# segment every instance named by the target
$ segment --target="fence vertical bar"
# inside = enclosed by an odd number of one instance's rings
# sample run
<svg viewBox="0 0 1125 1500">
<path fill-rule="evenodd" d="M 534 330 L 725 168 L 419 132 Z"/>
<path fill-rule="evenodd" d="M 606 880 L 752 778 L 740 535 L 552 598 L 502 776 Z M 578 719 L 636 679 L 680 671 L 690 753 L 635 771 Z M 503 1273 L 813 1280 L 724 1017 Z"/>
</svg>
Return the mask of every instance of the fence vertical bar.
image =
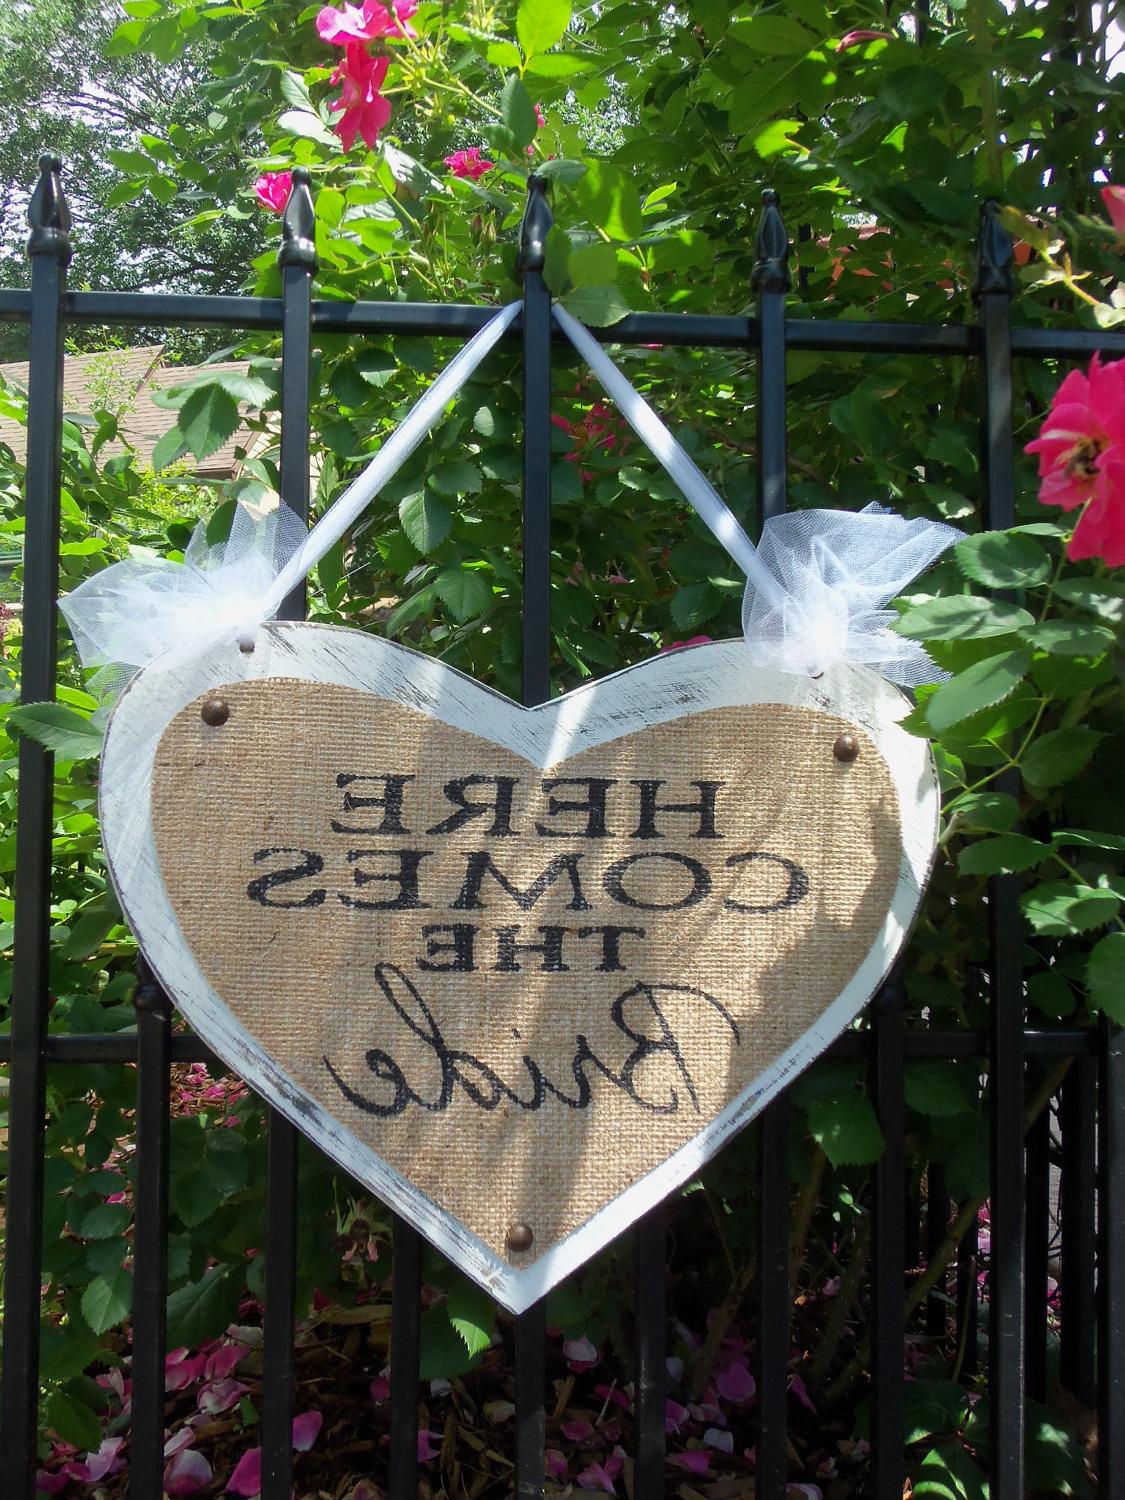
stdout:
<svg viewBox="0 0 1125 1500">
<path fill-rule="evenodd" d="M 1029 1398 L 1042 1402 L 1046 1399 L 1047 1375 L 1047 1286 L 1049 1239 L 1049 1194 L 1050 1190 L 1049 1159 L 1051 1112 L 1045 1108 L 1032 1124 L 1026 1135 L 1027 1169 L 1025 1199 L 1025 1298 L 1026 1392 Z"/>
<path fill-rule="evenodd" d="M 54 756 L 27 736 L 20 739 L 8 1136 L 8 1170 L 5 1209 L 3 1388 L 0 1404 L 0 1470 L 13 1497 L 32 1495 L 36 1455 L 44 1159 L 45 1053 L 48 988 Z M 44 155 L 30 206 L 31 308 L 21 684 L 22 703 L 54 698 L 57 661 L 56 603 L 58 574 L 64 311 L 67 269 L 70 258 L 70 218 L 60 179 L 61 161 Z"/>
<path fill-rule="evenodd" d="M 170 1061 L 172 1005 L 143 962 L 137 966 L 139 980 L 134 997 L 137 1026 L 137 1077 L 134 1281 L 132 1324 L 132 1399 L 130 1427 L 129 1474 L 131 1500 L 163 1500 L 166 1324 Z"/>
<path fill-rule="evenodd" d="M 1098 1474 L 1100 1494 L 1110 1500 L 1125 1494 L 1125 1235 L 1121 1232 L 1125 1217 L 1125 1031 L 1103 1018 L 1100 1024 L 1100 1092 L 1098 1116 L 1098 1163 L 1101 1183 L 1098 1205 Z"/>
<path fill-rule="evenodd" d="M 546 238 L 552 223 L 545 179 L 533 174 L 528 179 L 528 194 L 521 232 L 518 265 L 523 284 L 522 697 L 528 707 L 550 698 L 551 590 L 550 555 L 551 523 L 551 299 L 543 275 Z M 537 1500 L 543 1493 L 545 1474 L 545 1337 L 544 1304 L 539 1301 L 516 1319 L 516 1500 Z"/>
<path fill-rule="evenodd" d="M 905 1227 L 904 1160 L 903 1138 L 905 1128 L 902 984 L 897 977 L 885 985 L 877 1000 L 873 1025 L 875 1105 L 884 1139 L 883 1150 L 876 1167 L 872 1257 L 872 1489 L 874 1500 L 901 1500 L 904 1474 L 903 1433 L 904 1405 L 903 1370 L 903 1246 Z"/>
<path fill-rule="evenodd" d="M 290 1500 L 292 1485 L 292 1426 L 299 1135 L 294 1125 L 272 1108 L 268 1118 L 267 1175 L 267 1236 L 263 1360 L 263 1400 L 261 1416 L 262 1500 Z M 278 256 L 282 285 L 282 321 L 280 485 L 281 500 L 307 524 L 309 512 L 309 444 L 311 279 L 316 270 L 315 221 L 307 167 L 294 169 L 290 195 L 282 218 L 282 243 Z M 289 594 L 278 613 L 280 619 L 301 619 L 305 613 L 305 586 L 303 581 Z"/>
<path fill-rule="evenodd" d="M 1023 1392 L 1025 1368 L 1024 1319 L 1024 1056 L 1022 974 L 1022 929 L 1017 876 L 997 876 L 989 881 L 990 979 L 991 1212 L 989 1359 L 992 1500 L 1022 1500 L 1024 1489 L 1024 1423 Z M 1013 292 L 1013 241 L 1000 222 L 997 203 L 991 199 L 982 207 L 978 271 L 974 292 L 979 303 L 983 379 L 982 460 L 987 526 L 1001 530 L 1015 524 L 1010 306 Z M 995 782 L 996 789 L 1019 796 L 1019 773 L 1006 773 Z"/>
<path fill-rule="evenodd" d="M 666 1354 L 666 1213 L 662 1204 L 641 1218 L 637 1226 L 636 1287 L 637 1362 L 635 1395 L 636 1441 L 634 1493 L 649 1500 L 661 1500 L 664 1495 Z"/>
<path fill-rule="evenodd" d="M 763 1110 L 758 1126 L 759 1212 L 757 1230 L 757 1322 L 756 1379 L 758 1388 L 756 1490 L 759 1500 L 782 1500 L 786 1490 L 787 1420 L 790 1297 L 788 1255 L 788 1105 L 783 1093 Z M 760 521 L 782 513 L 786 507 L 787 480 L 785 299 L 791 285 L 788 235 L 779 210 L 779 194 L 768 188 L 762 195 L 763 210 L 757 230 L 752 285 L 756 293 L 760 338 L 758 357 L 757 421 L 758 445 L 757 472 Z"/>
<path fill-rule="evenodd" d="M 1063 1387 L 1091 1410 L 1097 1401 L 1094 1356 L 1096 1334 L 1095 1273 L 1096 1239 L 1096 1156 L 1097 1061 L 1092 1057 L 1075 1058 L 1062 1087 L 1061 1116 L 1062 1138 L 1060 1284 L 1061 1298 L 1060 1377 Z"/>
<path fill-rule="evenodd" d="M 417 1395 L 419 1382 L 421 1238 L 417 1230 L 396 1215 L 394 1221 L 392 1307 L 390 1362 L 391 1436 L 389 1481 L 391 1500 L 415 1500 L 417 1489 Z"/>
</svg>

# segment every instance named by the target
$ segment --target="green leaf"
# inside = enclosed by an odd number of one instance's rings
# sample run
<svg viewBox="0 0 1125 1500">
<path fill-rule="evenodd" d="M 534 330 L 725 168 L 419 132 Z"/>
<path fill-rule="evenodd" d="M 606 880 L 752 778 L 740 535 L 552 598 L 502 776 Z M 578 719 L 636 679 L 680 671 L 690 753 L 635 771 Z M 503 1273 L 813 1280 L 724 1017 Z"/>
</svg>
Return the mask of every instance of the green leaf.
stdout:
<svg viewBox="0 0 1125 1500">
<path fill-rule="evenodd" d="M 1022 894 L 1021 904 L 1024 914 L 1034 931 L 1042 936 L 1067 936 L 1104 926 L 1116 917 L 1120 904 L 1118 898 L 1110 892 L 1079 883 L 1059 881 L 1042 883 Z"/>
<path fill-rule="evenodd" d="M 884 1139 L 870 1099 L 857 1091 L 849 1089 L 809 1103 L 806 1110 L 809 1132 L 834 1167 L 869 1164 L 877 1160 L 883 1151 Z"/>
<path fill-rule="evenodd" d="M 596 160 L 588 163 L 587 171 L 573 189 L 580 208 L 592 225 L 603 230 L 612 239 L 633 242 L 645 231 L 639 192 L 632 179 L 624 171 L 604 161 Z"/>
<path fill-rule="evenodd" d="M 1100 581 L 1084 578 L 1061 579 L 1055 586 L 1057 596 L 1100 617 L 1110 625 L 1119 626 L 1125 621 L 1125 583 Z"/>
<path fill-rule="evenodd" d="M 929 1116 L 947 1116 L 961 1114 L 975 1108 L 976 1102 L 967 1095 L 956 1067 L 948 1062 L 915 1061 L 907 1064 L 904 1076 L 905 1098 L 910 1107 Z"/>
<path fill-rule="evenodd" d="M 670 612 L 675 625 L 682 630 L 688 630 L 709 620 L 716 614 L 722 603 L 721 596 L 707 581 L 685 585 L 677 591 L 670 603 Z"/>
<path fill-rule="evenodd" d="M 568 269 L 571 247 L 570 238 L 561 226 L 553 224 L 549 230 L 545 244 L 544 278 L 550 291 L 557 297 L 563 294 L 568 284 Z"/>
<path fill-rule="evenodd" d="M 545 53 L 532 57 L 528 62 L 526 68 L 527 74 L 550 79 L 567 78 L 574 78 L 593 69 L 595 60 L 587 56 L 571 53 Z"/>
<path fill-rule="evenodd" d="M 343 149 L 338 136 L 327 127 L 314 111 L 302 109 L 291 109 L 284 112 L 277 121 L 278 129 L 285 133 L 312 140 L 329 147 L 337 153 Z"/>
<path fill-rule="evenodd" d="M 93 1332 L 100 1335 L 125 1320 L 132 1308 L 133 1280 L 132 1273 L 123 1267 L 107 1276 L 98 1276 L 88 1284 L 82 1295 L 80 1304 L 83 1317 Z"/>
<path fill-rule="evenodd" d="M 64 1324 L 42 1322 L 40 1330 L 40 1377 L 45 1382 L 64 1381 L 85 1371 L 94 1360 L 98 1349 L 98 1339 L 83 1323 L 81 1319 L 75 1318 Z"/>
<path fill-rule="evenodd" d="M 302 77 L 293 71 L 287 69 L 282 72 L 280 83 L 280 90 L 283 100 L 294 109 L 299 111 L 313 113 L 314 109 L 310 95 Z"/>
<path fill-rule="evenodd" d="M 1087 961 L 1086 982 L 1090 1002 L 1119 1024 L 1125 1024 L 1125 932 L 1115 930 L 1101 938 L 1091 951 Z"/>
<path fill-rule="evenodd" d="M 972 595 L 958 595 L 951 597 L 934 599 L 906 611 L 892 627 L 896 632 L 917 640 L 976 639 L 1007 634 L 1033 624 L 1033 616 L 1027 611 L 1007 601 L 988 599 Z"/>
<path fill-rule="evenodd" d="M 907 1446 L 928 1437 L 939 1436 L 956 1432 L 962 1424 L 967 1410 L 967 1392 L 958 1382 L 923 1377 L 903 1383 L 905 1442 Z"/>
<path fill-rule="evenodd" d="M 402 527 L 413 546 L 423 555 L 430 554 L 448 536 L 452 523 L 452 516 L 448 509 L 428 491 L 405 497 L 400 503 L 398 512 Z"/>
<path fill-rule="evenodd" d="M 1039 650 L 1055 655 L 1097 657 L 1112 649 L 1115 642 L 1115 633 L 1105 626 L 1061 620 L 1050 620 L 1021 632 L 1023 638 Z"/>
<path fill-rule="evenodd" d="M 203 461 L 217 451 L 236 432 L 240 421 L 237 400 L 221 385 L 213 381 L 192 390 L 181 407 L 177 425 L 181 438 L 198 461 Z"/>
<path fill-rule="evenodd" d="M 164 433 L 154 446 L 151 459 L 153 471 L 158 472 L 174 463 L 187 452 L 187 445 L 178 426 L 174 425 Z"/>
<path fill-rule="evenodd" d="M 240 1262 L 210 1268 L 199 1281 L 181 1287 L 169 1296 L 167 1337 L 168 1347 L 196 1348 L 208 1339 L 220 1335 L 237 1314 L 243 1286 L 243 1267 Z"/>
<path fill-rule="evenodd" d="M 616 251 L 612 245 L 599 241 L 573 249 L 570 254 L 568 268 L 570 278 L 575 286 L 608 285 L 616 280 L 618 266 Z"/>
<path fill-rule="evenodd" d="M 101 1424 L 97 1415 L 89 1406 L 61 1390 L 56 1390 L 48 1397 L 45 1410 L 46 1427 L 64 1441 L 85 1452 L 96 1451 L 102 1440 Z"/>
<path fill-rule="evenodd" d="M 450 1323 L 463 1340 L 469 1356 L 475 1356 L 489 1347 L 495 1323 L 495 1313 L 492 1301 L 481 1289 L 462 1278 L 450 1290 L 447 1301 L 447 1310 Z"/>
<path fill-rule="evenodd" d="M 631 311 L 616 286 L 584 286 L 568 292 L 561 300 L 563 306 L 578 320 L 589 326 L 598 327 L 611 325 L 619 321 Z"/>
<path fill-rule="evenodd" d="M 521 0 L 516 14 L 516 29 L 518 40 L 528 58 L 548 50 L 563 38 L 571 20 L 571 0 Z"/>
<path fill-rule="evenodd" d="M 452 498 L 460 495 L 480 492 L 482 485 L 482 477 L 479 469 L 469 461 L 462 459 L 453 459 L 438 464 L 431 469 L 426 477 L 429 485 L 441 495 Z"/>
<path fill-rule="evenodd" d="M 734 20 L 728 28 L 729 35 L 740 44 L 764 55 L 776 57 L 805 55 L 820 39 L 798 22 L 778 13 Z"/>
<path fill-rule="evenodd" d="M 1056 970 L 1050 969 L 1030 976 L 1026 985 L 1029 1004 L 1041 1013 L 1055 1019 L 1062 1019 L 1073 1013 L 1076 1003 L 1074 993 L 1066 978 Z"/>
<path fill-rule="evenodd" d="M 102 1203 L 96 1206 L 83 1215 L 75 1226 L 76 1232 L 80 1237 L 88 1239 L 104 1239 L 120 1236 L 127 1227 L 131 1216 L 129 1208 L 123 1204 Z"/>
<path fill-rule="evenodd" d="M 959 859 L 959 868 L 963 874 L 993 875 L 1028 870 L 1041 863 L 1052 854 L 1051 846 L 1017 833 L 1006 833 L 997 837 L 970 843 L 962 850 Z"/>
<path fill-rule="evenodd" d="M 444 603 L 458 622 L 462 623 L 483 613 L 492 602 L 492 590 L 480 573 L 456 567 L 443 569 L 436 579 L 433 586 L 438 596 Z"/>
<path fill-rule="evenodd" d="M 1119 835 L 1090 830 L 1061 829 L 1052 831 L 1052 843 L 1061 846 L 1073 846 L 1117 850 L 1125 850 L 1125 835 Z"/>
<path fill-rule="evenodd" d="M 424 1382 L 440 1379 L 451 1379 L 466 1372 L 478 1362 L 480 1355 L 470 1354 L 463 1338 L 450 1321 L 447 1304 L 439 1303 L 424 1311 L 420 1320 L 420 1341 L 419 1378 Z"/>
<path fill-rule="evenodd" d="M 1044 582 L 1051 572 L 1051 559 L 1045 549 L 1029 537 L 1001 532 L 988 532 L 966 538 L 956 545 L 954 553 L 963 573 L 971 580 L 993 587 L 1014 589 L 1032 586 Z"/>
<path fill-rule="evenodd" d="M 940 733 L 974 714 L 1000 703 L 1015 690 L 1030 666 L 1031 656 L 1028 651 L 1010 651 L 978 662 L 939 686 L 927 704 L 927 718 L 932 728 Z"/>
<path fill-rule="evenodd" d="M 963 823 L 975 828 L 998 833 L 1007 832 L 1014 828 L 1019 818 L 1019 804 L 1015 798 L 1007 794 L 987 791 L 965 793 L 953 800 L 947 807 L 947 811 L 951 816 L 956 815 Z"/>
<path fill-rule="evenodd" d="M 523 149 L 532 143 L 538 131 L 538 122 L 533 103 L 526 89 L 518 77 L 512 75 L 505 84 L 501 94 L 500 105 L 503 122 L 511 134 L 517 147 Z"/>
<path fill-rule="evenodd" d="M 65 705 L 56 703 L 36 703 L 13 708 L 7 716 L 7 724 L 41 744 L 63 759 L 78 760 L 93 758 L 100 754 L 103 736 L 101 729 L 86 716 Z"/>
<path fill-rule="evenodd" d="M 107 158 L 121 171 L 128 174 L 146 176 L 159 170 L 157 164 L 145 154 L 136 150 L 110 149 L 106 153 Z"/>
<path fill-rule="evenodd" d="M 920 1500 L 988 1500 L 989 1489 L 984 1474 L 957 1440 L 926 1453 L 921 1465 L 918 1479 L 913 1488 L 913 1496 Z"/>
<path fill-rule="evenodd" d="M 1104 735 L 1086 726 L 1074 726 L 1045 733 L 1033 742 L 1021 760 L 1021 768 L 1025 781 L 1034 789 L 1043 790 L 1062 783 L 1076 776 L 1088 763 Z"/>
<path fill-rule="evenodd" d="M 360 351 L 355 357 L 353 363 L 357 372 L 364 381 L 376 387 L 385 386 L 398 367 L 394 356 L 385 350 L 374 348 L 368 348 Z"/>
</svg>

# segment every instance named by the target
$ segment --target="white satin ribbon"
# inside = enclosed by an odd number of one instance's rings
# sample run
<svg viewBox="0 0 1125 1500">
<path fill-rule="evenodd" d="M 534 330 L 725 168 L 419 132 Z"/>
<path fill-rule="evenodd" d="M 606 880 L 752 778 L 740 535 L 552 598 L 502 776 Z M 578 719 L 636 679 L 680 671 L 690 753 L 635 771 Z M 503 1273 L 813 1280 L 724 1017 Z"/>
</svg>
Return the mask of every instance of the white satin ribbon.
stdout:
<svg viewBox="0 0 1125 1500">
<path fill-rule="evenodd" d="M 906 686 L 941 676 L 921 647 L 887 630 L 896 615 L 883 607 L 962 534 L 943 523 L 905 519 L 874 504 L 857 514 L 818 510 L 792 513 L 766 521 L 759 548 L 667 427 L 582 325 L 556 304 L 553 315 L 631 425 L 747 578 L 742 620 L 748 648 L 760 666 L 816 676 L 839 659 L 861 663 Z M 257 520 L 239 507 L 227 541 L 210 545 L 201 521 L 181 563 L 136 555 L 91 577 L 60 602 L 84 664 L 110 668 L 102 688 L 117 691 L 133 670 L 152 664 L 167 667 L 199 654 L 227 637 L 251 648 L 256 631 L 354 523 L 441 417 L 446 407 L 519 314 L 521 302 L 502 308 L 443 370 L 368 465 L 309 532 L 285 505 Z"/>
</svg>

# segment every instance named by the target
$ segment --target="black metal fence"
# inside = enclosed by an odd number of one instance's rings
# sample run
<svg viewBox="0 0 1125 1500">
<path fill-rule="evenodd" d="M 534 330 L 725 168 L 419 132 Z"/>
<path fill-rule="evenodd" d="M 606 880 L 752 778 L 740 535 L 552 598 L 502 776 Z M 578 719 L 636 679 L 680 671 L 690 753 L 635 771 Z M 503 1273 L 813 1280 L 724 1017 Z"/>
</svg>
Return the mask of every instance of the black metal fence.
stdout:
<svg viewBox="0 0 1125 1500">
<path fill-rule="evenodd" d="M 829 1055 L 868 1058 L 873 1097 L 887 1145 L 874 1173 L 871 1302 L 871 1483 L 873 1500 L 902 1500 L 904 1475 L 904 1266 L 921 1233 L 932 1252 L 950 1232 L 950 1205 L 933 1173 L 922 1231 L 904 1176 L 904 1068 L 907 1058 L 980 1059 L 991 1098 L 991 1226 L 988 1385 L 991 1401 L 991 1500 L 1017 1500 L 1036 1485 L 1024 1468 L 1024 1396 L 1043 1397 L 1047 1378 L 1046 1288 L 1051 1227 L 1048 1116 L 1025 1135 L 1025 1065 L 1029 1058 L 1074 1058 L 1061 1089 L 1061 1384 L 1098 1414 L 1097 1462 L 1102 1496 L 1125 1496 L 1125 1041 L 1117 1031 L 1026 1025 L 1017 879 L 996 877 L 989 893 L 991 1031 L 907 1029 L 893 983 L 870 1006 L 868 1031 L 839 1038 Z M 36 1463 L 46 1071 L 80 1062 L 137 1063 L 131 1493 L 135 1500 L 161 1500 L 163 1467 L 165 1294 L 170 1063 L 210 1058 L 197 1038 L 172 1034 L 170 1003 L 142 973 L 135 1034 L 47 1035 L 53 770 L 51 755 L 25 737 L 20 741 L 14 978 L 12 1002 L 0 1472 L 5 1496 L 32 1496 Z M 69 222 L 56 159 L 44 158 L 30 211 L 31 290 L 0 290 L 0 317 L 31 323 L 22 674 L 23 702 L 55 696 L 63 339 L 68 324 L 218 327 L 282 331 L 281 492 L 307 519 L 310 353 L 317 333 L 471 336 L 491 314 L 484 306 L 313 301 L 313 205 L 302 173 L 282 222 L 281 299 L 68 291 Z M 1012 359 L 1062 359 L 1125 353 L 1125 335 L 1011 326 L 1012 245 L 991 204 L 982 211 L 975 324 L 875 323 L 786 318 L 789 244 L 774 194 L 766 193 L 756 241 L 756 316 L 631 315 L 601 335 L 613 343 L 754 349 L 758 367 L 758 486 L 763 519 L 786 507 L 786 349 L 907 355 L 936 362 L 975 359 L 981 371 L 982 523 L 1000 529 L 1014 523 Z M 511 333 L 523 346 L 523 700 L 531 705 L 549 696 L 551 316 L 541 267 L 550 214 L 543 182 L 532 178 L 520 245 L 524 314 Z M 758 1122 L 756 1496 L 781 1500 L 786 1491 L 789 1321 L 787 1104 L 783 1095 Z M 270 1114 L 262 1408 L 263 1500 L 290 1500 L 297 1138 L 286 1119 Z M 664 1493 L 665 1213 L 658 1207 L 637 1229 L 634 1497 L 656 1500 Z M 420 1245 L 415 1230 L 395 1222 L 389 1495 L 396 1500 L 416 1495 Z M 515 1496 L 529 1500 L 544 1492 L 545 1330 L 542 1304 L 517 1318 Z M 962 1239 L 958 1260 L 960 1339 L 974 1359 L 976 1224 Z M 286 618 L 303 614 L 303 596 L 287 600 Z"/>
</svg>

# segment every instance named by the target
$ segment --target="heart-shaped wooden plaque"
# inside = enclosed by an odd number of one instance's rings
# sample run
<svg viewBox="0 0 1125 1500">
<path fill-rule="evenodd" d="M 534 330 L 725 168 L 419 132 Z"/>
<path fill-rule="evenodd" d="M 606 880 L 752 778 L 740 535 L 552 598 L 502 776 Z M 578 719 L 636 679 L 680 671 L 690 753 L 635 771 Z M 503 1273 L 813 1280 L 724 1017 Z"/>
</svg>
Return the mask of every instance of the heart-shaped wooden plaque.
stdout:
<svg viewBox="0 0 1125 1500">
<path fill-rule="evenodd" d="M 358 632 L 303 624 L 271 624 L 248 655 L 226 646 L 178 668 L 140 673 L 113 712 L 103 756 L 101 803 L 107 855 L 123 908 L 153 969 L 182 1012 L 230 1066 L 508 1307 L 519 1312 L 687 1178 L 856 1016 L 890 968 L 917 908 L 935 846 L 938 795 L 928 747 L 899 728 L 905 698 L 872 672 L 840 666 L 816 681 L 752 668 L 739 641 L 668 653 L 529 711 L 416 652 Z"/>
</svg>

